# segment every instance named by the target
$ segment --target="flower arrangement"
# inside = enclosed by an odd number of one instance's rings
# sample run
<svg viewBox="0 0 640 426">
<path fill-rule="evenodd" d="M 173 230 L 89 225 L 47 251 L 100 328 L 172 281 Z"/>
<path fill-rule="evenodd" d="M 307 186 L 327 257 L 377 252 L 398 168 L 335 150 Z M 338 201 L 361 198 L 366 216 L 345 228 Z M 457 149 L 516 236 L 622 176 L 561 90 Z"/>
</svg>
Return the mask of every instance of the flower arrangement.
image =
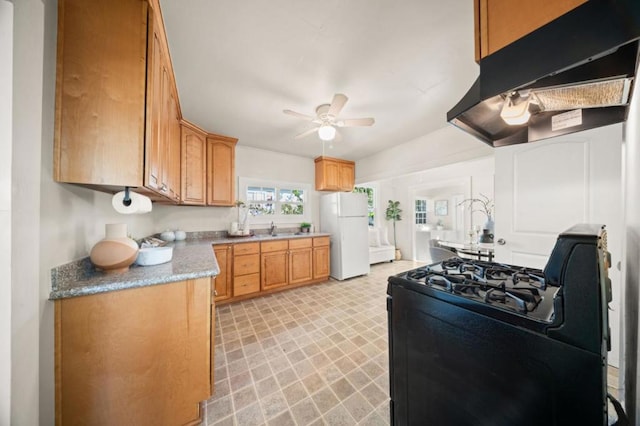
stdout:
<svg viewBox="0 0 640 426">
<path fill-rule="evenodd" d="M 480 208 L 471 210 L 474 212 L 478 211 L 484 213 L 487 217 L 488 220 L 492 220 L 493 214 L 494 205 L 494 201 L 485 195 L 481 193 L 479 198 L 470 198 L 462 201 L 457 205 L 459 206 L 468 204 L 471 209 L 476 203 L 480 204 Z"/>
</svg>

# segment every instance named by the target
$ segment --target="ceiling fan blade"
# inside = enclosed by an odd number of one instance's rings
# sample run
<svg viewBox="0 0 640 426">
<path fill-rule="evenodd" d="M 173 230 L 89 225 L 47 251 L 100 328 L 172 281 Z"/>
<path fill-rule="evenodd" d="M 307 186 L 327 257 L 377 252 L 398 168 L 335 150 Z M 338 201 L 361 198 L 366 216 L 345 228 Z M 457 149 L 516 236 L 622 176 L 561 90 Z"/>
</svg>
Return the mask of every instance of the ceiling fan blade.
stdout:
<svg viewBox="0 0 640 426">
<path fill-rule="evenodd" d="M 295 136 L 294 139 L 300 139 L 305 137 L 315 132 L 317 132 L 318 128 L 319 127 L 313 127 L 315 128 L 311 128 Z"/>
<path fill-rule="evenodd" d="M 359 118 L 357 119 L 346 119 L 337 121 L 336 124 L 339 127 L 353 127 L 372 126 L 375 122 L 374 118 Z"/>
<path fill-rule="evenodd" d="M 310 121 L 312 121 L 316 119 L 316 117 L 300 113 L 290 110 L 286 109 L 282 111 L 284 112 L 283 113 L 299 118 Z"/>
<path fill-rule="evenodd" d="M 337 117 L 348 100 L 347 96 L 343 94 L 335 94 L 327 114 L 332 116 Z"/>
</svg>

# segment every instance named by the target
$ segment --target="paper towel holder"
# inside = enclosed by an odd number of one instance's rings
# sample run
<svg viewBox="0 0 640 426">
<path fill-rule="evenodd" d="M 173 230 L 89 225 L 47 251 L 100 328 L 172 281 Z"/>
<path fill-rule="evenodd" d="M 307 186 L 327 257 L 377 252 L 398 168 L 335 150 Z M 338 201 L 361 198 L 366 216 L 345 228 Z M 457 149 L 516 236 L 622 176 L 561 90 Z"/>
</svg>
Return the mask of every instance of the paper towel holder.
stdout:
<svg viewBox="0 0 640 426">
<path fill-rule="evenodd" d="M 130 197 L 129 187 L 127 186 L 125 186 L 125 194 L 122 202 L 123 204 L 123 205 L 127 206 L 127 207 L 131 205 L 132 201 Z"/>
</svg>

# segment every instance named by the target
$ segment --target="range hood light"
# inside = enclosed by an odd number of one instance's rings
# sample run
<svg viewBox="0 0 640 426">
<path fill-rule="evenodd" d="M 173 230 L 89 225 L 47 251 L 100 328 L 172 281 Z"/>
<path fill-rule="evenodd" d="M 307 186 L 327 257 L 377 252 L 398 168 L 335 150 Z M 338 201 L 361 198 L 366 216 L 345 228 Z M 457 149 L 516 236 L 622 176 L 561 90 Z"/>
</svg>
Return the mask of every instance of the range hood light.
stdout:
<svg viewBox="0 0 640 426">
<path fill-rule="evenodd" d="M 517 95 L 508 95 L 504 102 L 504 104 L 500 116 L 508 125 L 521 125 L 527 123 L 531 115 L 529 111 L 529 96 L 527 99 L 523 99 Z"/>
</svg>

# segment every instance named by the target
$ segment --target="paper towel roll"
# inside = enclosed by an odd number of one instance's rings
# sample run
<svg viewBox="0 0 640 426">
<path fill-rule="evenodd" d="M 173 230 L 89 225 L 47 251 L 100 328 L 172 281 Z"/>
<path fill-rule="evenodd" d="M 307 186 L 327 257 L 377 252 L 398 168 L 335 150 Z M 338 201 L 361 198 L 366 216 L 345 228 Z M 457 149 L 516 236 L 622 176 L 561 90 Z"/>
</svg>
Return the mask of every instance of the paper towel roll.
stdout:
<svg viewBox="0 0 640 426">
<path fill-rule="evenodd" d="M 141 214 L 150 212 L 152 209 L 152 201 L 146 196 L 129 191 L 129 195 L 131 202 L 128 206 L 124 204 L 125 192 L 122 191 L 115 194 L 112 199 L 112 206 L 118 213 L 125 214 Z"/>
</svg>

